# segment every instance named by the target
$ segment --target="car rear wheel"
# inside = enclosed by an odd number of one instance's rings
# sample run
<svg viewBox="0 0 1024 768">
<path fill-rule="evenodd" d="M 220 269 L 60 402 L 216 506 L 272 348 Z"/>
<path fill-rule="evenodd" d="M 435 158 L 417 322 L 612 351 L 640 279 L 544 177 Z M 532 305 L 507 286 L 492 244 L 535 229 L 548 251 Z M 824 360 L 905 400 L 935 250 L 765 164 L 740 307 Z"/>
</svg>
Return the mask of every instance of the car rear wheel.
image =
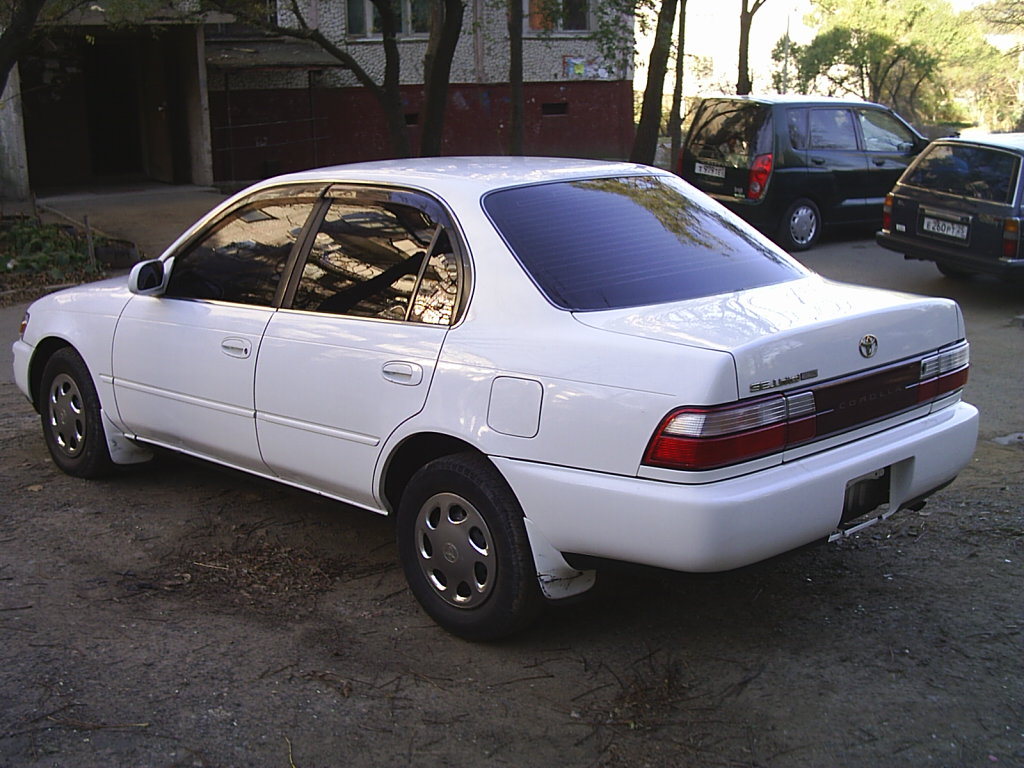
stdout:
<svg viewBox="0 0 1024 768">
<path fill-rule="evenodd" d="M 532 553 L 523 522 L 523 513 L 511 489 L 485 457 L 468 453 L 439 458 L 422 467 L 411 479 L 401 499 L 397 516 L 398 551 L 409 587 L 426 612 L 447 631 L 469 640 L 494 640 L 525 628 L 536 616 L 542 604 Z"/>
<path fill-rule="evenodd" d="M 38 400 L 44 438 L 53 460 L 61 470 L 70 475 L 87 478 L 103 475 L 111 469 L 112 465 L 102 424 L 100 402 L 86 364 L 74 349 L 66 347 L 54 353 L 44 367 Z"/>
<path fill-rule="evenodd" d="M 808 199 L 799 199 L 790 205 L 785 214 L 780 225 L 778 236 L 781 245 L 788 250 L 795 251 L 807 250 L 815 245 L 820 235 L 821 225 L 820 213 L 814 202 Z"/>
</svg>

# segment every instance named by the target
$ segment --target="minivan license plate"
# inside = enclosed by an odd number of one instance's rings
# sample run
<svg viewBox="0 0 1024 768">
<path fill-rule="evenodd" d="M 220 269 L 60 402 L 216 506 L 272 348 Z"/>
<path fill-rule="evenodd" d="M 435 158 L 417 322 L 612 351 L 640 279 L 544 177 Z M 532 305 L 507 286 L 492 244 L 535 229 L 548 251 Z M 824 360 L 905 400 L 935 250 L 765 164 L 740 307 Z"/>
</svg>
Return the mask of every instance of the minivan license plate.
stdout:
<svg viewBox="0 0 1024 768">
<path fill-rule="evenodd" d="M 697 174 L 724 179 L 726 170 L 724 166 L 712 165 L 696 162 L 695 165 L 695 171 Z"/>
<path fill-rule="evenodd" d="M 944 236 L 966 241 L 968 237 L 968 225 L 927 217 L 923 217 L 922 226 L 925 231 L 937 234 Z"/>
</svg>

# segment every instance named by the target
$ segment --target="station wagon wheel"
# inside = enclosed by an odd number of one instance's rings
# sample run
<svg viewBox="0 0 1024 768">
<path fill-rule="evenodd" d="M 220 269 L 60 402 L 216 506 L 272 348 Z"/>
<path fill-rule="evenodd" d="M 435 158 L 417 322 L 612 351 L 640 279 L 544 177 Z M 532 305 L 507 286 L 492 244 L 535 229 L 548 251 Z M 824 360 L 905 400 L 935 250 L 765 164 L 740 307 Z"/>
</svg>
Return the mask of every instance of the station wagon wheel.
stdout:
<svg viewBox="0 0 1024 768">
<path fill-rule="evenodd" d="M 542 603 L 532 554 L 524 525 L 522 511 L 509 486 L 485 457 L 469 453 L 443 457 L 427 464 L 414 475 L 403 494 L 397 516 L 398 552 L 408 584 L 423 608 L 438 624 L 452 633 L 470 640 L 497 640 L 525 627 L 536 615 Z"/>
<path fill-rule="evenodd" d="M 820 236 L 821 224 L 820 212 L 814 202 L 808 199 L 799 199 L 790 205 L 782 219 L 778 234 L 778 239 L 783 247 L 791 251 L 801 251 L 806 250 L 814 246 Z"/>
<path fill-rule="evenodd" d="M 38 402 L 45 442 L 54 461 L 61 470 L 70 475 L 89 478 L 99 476 L 109 471 L 112 465 L 102 425 L 100 403 L 90 374 L 84 362 L 74 349 L 66 347 L 54 353 L 46 363 L 41 380 Z"/>
</svg>

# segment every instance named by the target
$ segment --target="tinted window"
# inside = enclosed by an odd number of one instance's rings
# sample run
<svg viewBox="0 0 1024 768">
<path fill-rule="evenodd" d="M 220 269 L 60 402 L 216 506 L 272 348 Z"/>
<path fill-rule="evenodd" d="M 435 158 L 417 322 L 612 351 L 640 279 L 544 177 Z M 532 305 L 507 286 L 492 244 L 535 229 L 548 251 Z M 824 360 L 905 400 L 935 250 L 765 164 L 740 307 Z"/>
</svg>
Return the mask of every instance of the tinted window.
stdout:
<svg viewBox="0 0 1024 768">
<path fill-rule="evenodd" d="M 264 306 L 272 305 L 293 246 L 316 201 L 315 193 L 291 193 L 282 199 L 282 190 L 276 190 L 270 198 L 265 192 L 231 212 L 197 243 L 176 256 L 165 296 L 173 298 L 211 299 Z"/>
<path fill-rule="evenodd" d="M 914 135 L 894 117 L 888 113 L 877 110 L 858 110 L 858 116 L 867 151 L 892 152 L 908 152 L 914 147 Z"/>
<path fill-rule="evenodd" d="M 459 267 L 446 230 L 419 206 L 397 203 L 385 194 L 378 200 L 338 199 L 332 203 L 315 237 L 292 303 L 292 308 L 337 314 L 448 325 L 452 321 L 458 291 Z M 404 194 L 410 200 L 416 196 Z"/>
<path fill-rule="evenodd" d="M 814 109 L 810 111 L 810 148 L 814 149 L 835 150 L 858 150 L 856 134 L 851 112 L 846 109 L 830 109 Z"/>
<path fill-rule="evenodd" d="M 707 101 L 696 118 L 689 132 L 688 149 L 698 157 L 741 167 L 748 166 L 751 156 L 772 152 L 772 126 L 771 109 L 767 105 L 745 102 L 723 101 Z"/>
<path fill-rule="evenodd" d="M 788 109 L 788 120 L 790 141 L 792 148 L 802 150 L 808 148 L 808 110 L 804 108 Z"/>
<path fill-rule="evenodd" d="M 557 183 L 497 191 L 485 197 L 484 208 L 523 266 L 544 293 L 555 305 L 571 310 L 592 310 L 662 303 L 752 288 L 794 279 L 803 273 L 783 256 L 750 235 L 744 225 L 690 197 L 692 190 L 680 181 L 664 177 L 642 176 Z"/>
<path fill-rule="evenodd" d="M 968 145 L 946 144 L 932 144 L 922 155 L 916 164 L 910 168 L 903 179 L 902 183 L 982 200 L 1003 203 L 1011 203 L 1016 189 L 1020 158 L 1015 154 L 992 148 Z"/>
</svg>

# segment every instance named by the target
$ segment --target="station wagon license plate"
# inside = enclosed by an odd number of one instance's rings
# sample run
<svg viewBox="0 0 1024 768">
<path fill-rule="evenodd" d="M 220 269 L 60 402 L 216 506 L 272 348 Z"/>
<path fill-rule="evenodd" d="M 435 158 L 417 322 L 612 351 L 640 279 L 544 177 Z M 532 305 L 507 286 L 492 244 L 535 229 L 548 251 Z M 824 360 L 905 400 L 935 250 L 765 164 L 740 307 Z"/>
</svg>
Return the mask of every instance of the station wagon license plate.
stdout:
<svg viewBox="0 0 1024 768">
<path fill-rule="evenodd" d="M 724 179 L 726 170 L 724 166 L 712 165 L 696 162 L 695 165 L 695 173 L 702 175 L 709 176 L 717 178 Z"/>
<path fill-rule="evenodd" d="M 922 220 L 922 228 L 924 231 L 964 241 L 968 240 L 969 229 L 966 224 L 958 223 L 940 219 L 931 218 L 926 216 Z"/>
</svg>

